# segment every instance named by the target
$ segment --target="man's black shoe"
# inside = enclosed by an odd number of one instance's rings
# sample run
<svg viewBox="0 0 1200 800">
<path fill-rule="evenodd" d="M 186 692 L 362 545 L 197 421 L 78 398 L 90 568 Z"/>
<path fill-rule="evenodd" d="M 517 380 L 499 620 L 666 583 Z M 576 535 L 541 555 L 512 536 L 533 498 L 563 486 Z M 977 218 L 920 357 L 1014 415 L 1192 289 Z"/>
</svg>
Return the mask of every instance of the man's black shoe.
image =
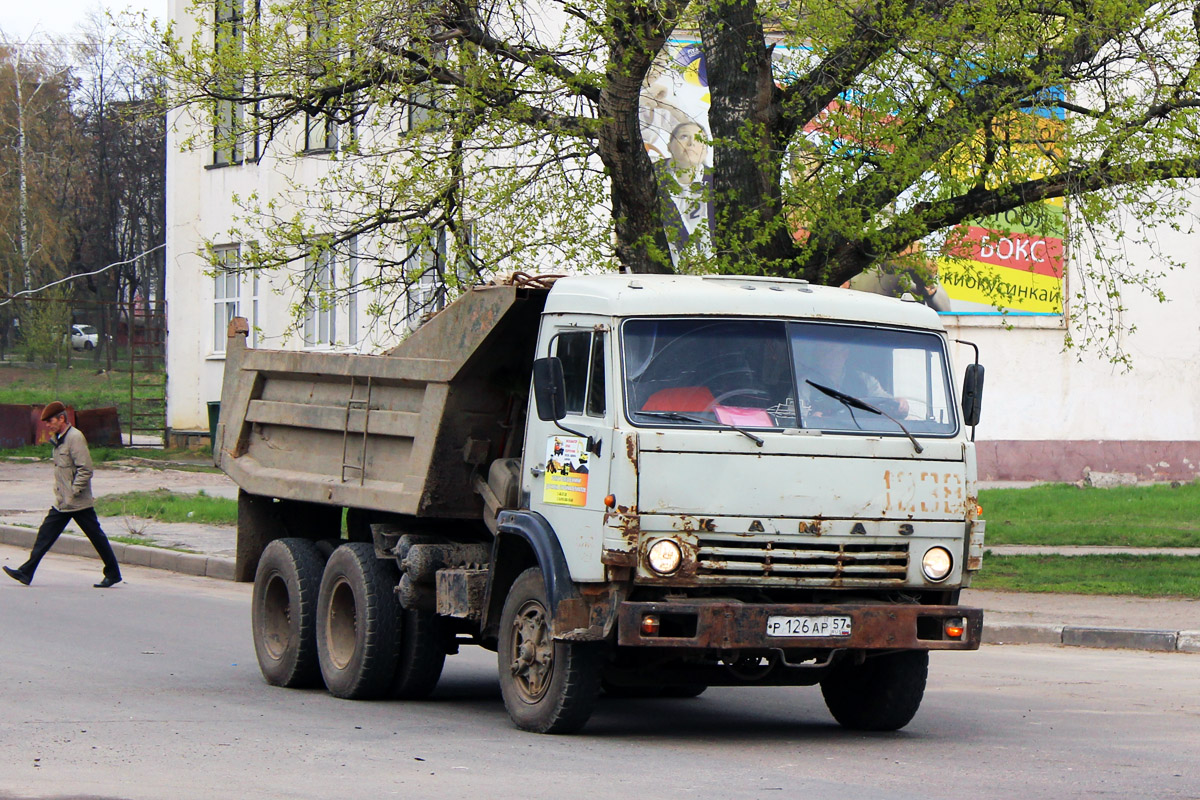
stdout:
<svg viewBox="0 0 1200 800">
<path fill-rule="evenodd" d="M 114 578 L 104 577 L 101 582 L 94 584 L 94 588 L 108 588 L 122 581 L 122 578 L 118 577 Z"/>
<path fill-rule="evenodd" d="M 30 585 L 31 581 L 31 577 L 19 570 L 4 566 L 3 568 L 4 572 L 14 579 L 26 586 Z"/>
</svg>

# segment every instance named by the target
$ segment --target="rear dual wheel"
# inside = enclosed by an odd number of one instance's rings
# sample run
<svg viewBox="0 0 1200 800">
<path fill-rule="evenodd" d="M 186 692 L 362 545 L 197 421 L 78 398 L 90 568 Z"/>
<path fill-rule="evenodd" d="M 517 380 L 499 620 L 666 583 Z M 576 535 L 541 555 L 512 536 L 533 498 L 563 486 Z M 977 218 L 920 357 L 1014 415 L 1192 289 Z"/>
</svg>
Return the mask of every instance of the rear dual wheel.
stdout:
<svg viewBox="0 0 1200 800">
<path fill-rule="evenodd" d="M 339 546 L 329 558 L 322 580 L 317 613 L 317 644 L 321 673 L 331 694 L 346 699 L 368 699 L 389 696 L 407 699 L 425 698 L 436 686 L 444 664 L 445 650 L 440 624 L 435 614 L 426 611 L 402 609 L 394 594 L 400 576 L 393 562 L 377 558 L 372 543 L 352 542 Z"/>
<path fill-rule="evenodd" d="M 399 577 L 393 563 L 376 558 L 371 544 L 354 543 L 338 546 L 298 538 L 272 540 L 264 551 L 256 573 L 252 605 L 252 634 L 260 670 L 269 684 L 292 688 L 326 685 L 333 695 L 357 700 L 388 695 L 409 700 L 426 697 L 436 687 L 444 664 L 445 648 L 439 619 L 431 612 L 401 609 L 393 593 Z"/>
<path fill-rule="evenodd" d="M 357 542 L 340 545 L 329 558 L 322 578 L 317 611 L 317 648 L 322 676 L 330 693 L 343 699 L 369 699 L 384 696 L 390 687 L 397 665 L 399 633 L 399 611 L 394 592 L 396 571 L 391 564 L 376 558 L 372 543 Z"/>
<path fill-rule="evenodd" d="M 445 638 L 441 622 L 435 613 L 413 609 L 400 609 L 400 648 L 390 692 L 393 697 L 400 699 L 422 699 L 428 696 L 436 686 L 442 672 L 446 655 Z"/>
<path fill-rule="evenodd" d="M 262 554 L 257 568 L 252 599 L 252 636 L 261 673 L 269 684 L 291 688 L 298 688 L 319 685 L 321 680 L 316 644 L 316 614 L 324 558 L 313 541 L 296 538 L 286 538 L 271 541 Z"/>
</svg>

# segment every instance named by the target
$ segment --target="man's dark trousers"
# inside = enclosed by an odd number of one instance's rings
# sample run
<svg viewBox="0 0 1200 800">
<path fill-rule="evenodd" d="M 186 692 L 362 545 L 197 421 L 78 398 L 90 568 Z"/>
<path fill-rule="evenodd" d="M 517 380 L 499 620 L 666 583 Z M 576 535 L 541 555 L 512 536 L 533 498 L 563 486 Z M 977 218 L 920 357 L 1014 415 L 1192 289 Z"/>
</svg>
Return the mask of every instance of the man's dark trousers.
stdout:
<svg viewBox="0 0 1200 800">
<path fill-rule="evenodd" d="M 65 512 L 51 508 L 39 529 L 30 558 L 20 567 L 20 571 L 32 578 L 41 560 L 57 540 L 72 518 L 87 537 L 99 555 L 104 565 L 104 577 L 115 579 L 120 579 L 120 570 L 117 560 L 109 542 L 101 527 L 94 508 L 88 507 L 77 511 Z"/>
</svg>

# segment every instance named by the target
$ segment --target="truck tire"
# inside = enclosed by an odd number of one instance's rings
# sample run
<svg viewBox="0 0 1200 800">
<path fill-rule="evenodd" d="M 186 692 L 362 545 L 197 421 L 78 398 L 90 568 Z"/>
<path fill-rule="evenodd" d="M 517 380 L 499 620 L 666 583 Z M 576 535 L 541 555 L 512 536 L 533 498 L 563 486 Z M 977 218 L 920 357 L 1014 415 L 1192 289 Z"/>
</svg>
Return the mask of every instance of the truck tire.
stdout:
<svg viewBox="0 0 1200 800">
<path fill-rule="evenodd" d="M 400 649 L 392 685 L 392 696 L 401 699 L 423 699 L 431 693 L 439 681 L 446 655 L 443 640 L 441 625 L 435 613 L 420 610 L 397 608 L 400 619 Z"/>
<path fill-rule="evenodd" d="M 316 626 L 317 604 L 324 560 L 313 542 L 298 537 L 272 540 L 263 552 L 257 567 L 252 598 L 252 637 L 261 673 L 269 684 L 289 688 L 320 686 L 321 676 L 317 657 Z"/>
<path fill-rule="evenodd" d="M 498 649 L 498 668 L 501 691 L 507 711 L 517 728 L 538 733 L 560 734 L 578 731 L 588 720 L 596 704 L 600 688 L 602 645 L 592 642 L 572 642 L 554 641 L 551 637 L 551 620 L 546 590 L 540 569 L 533 567 L 522 572 L 510 589 L 501 614 Z"/>
<path fill-rule="evenodd" d="M 822 693 L 827 707 L 839 724 L 848 729 L 866 731 L 893 731 L 902 728 L 913 719 L 922 701 L 928 673 L 928 651 L 916 650 L 881 655 L 866 659 L 862 664 L 846 664 L 836 667 L 821 682 Z"/>
<path fill-rule="evenodd" d="M 317 606 L 317 649 L 321 673 L 331 694 L 343 699 L 369 699 L 383 696 L 389 688 L 395 672 L 398 647 L 398 605 L 394 595 L 396 572 L 393 563 L 377 559 L 372 543 L 348 543 L 337 547 L 327 562 L 321 582 Z"/>
</svg>

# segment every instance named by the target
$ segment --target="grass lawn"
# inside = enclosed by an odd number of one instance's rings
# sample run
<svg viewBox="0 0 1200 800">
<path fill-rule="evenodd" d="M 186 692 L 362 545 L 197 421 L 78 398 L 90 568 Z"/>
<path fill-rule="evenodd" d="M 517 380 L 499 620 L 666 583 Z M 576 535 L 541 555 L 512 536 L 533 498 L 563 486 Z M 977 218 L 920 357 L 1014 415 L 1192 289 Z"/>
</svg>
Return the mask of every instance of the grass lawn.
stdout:
<svg viewBox="0 0 1200 800">
<path fill-rule="evenodd" d="M 986 544 L 1087 545 L 1141 547 L 1200 547 L 1200 483 L 1188 483 L 1172 489 L 1168 484 L 1105 489 L 1079 488 L 1070 484 L 1051 484 L 1022 489 L 993 489 L 980 491 L 980 501 L 987 523 Z"/>
<path fill-rule="evenodd" d="M 1200 599 L 1200 557 L 1099 555 L 1091 556 L 1002 556 L 988 555 L 984 557 L 983 568 L 973 581 L 972 588 L 990 590 L 1136 596 L 1143 597 L 1170 597 Z"/>
<path fill-rule="evenodd" d="M 207 446 L 195 449 L 176 448 L 172 449 L 154 448 L 89 446 L 89 451 L 95 464 L 128 461 L 132 458 L 145 463 L 140 465 L 155 469 L 156 462 L 161 462 L 162 468 L 179 469 L 185 471 L 220 472 L 211 462 L 211 447 Z M 50 459 L 51 449 L 49 443 L 40 445 L 28 445 L 20 448 L 0 449 L 0 459 L 45 460 Z"/>
<path fill-rule="evenodd" d="M 56 398 L 77 409 L 109 407 L 128 408 L 130 400 L 130 376 L 127 363 L 116 366 L 112 372 L 98 375 L 94 363 L 89 359 L 75 358 L 71 369 L 59 368 L 0 367 L 0 404 L 44 404 Z M 137 396 L 162 400 L 165 381 L 164 372 L 141 374 L 137 375 Z M 140 386 L 150 382 L 152 386 Z"/>
<path fill-rule="evenodd" d="M 167 490 L 157 490 L 103 496 L 97 499 L 95 504 L 96 512 L 102 516 L 129 516 L 166 522 L 186 522 L 208 524 L 235 525 L 237 518 L 237 501 L 208 495 L 202 491 L 196 494 L 186 494 L 174 493 Z"/>
</svg>

